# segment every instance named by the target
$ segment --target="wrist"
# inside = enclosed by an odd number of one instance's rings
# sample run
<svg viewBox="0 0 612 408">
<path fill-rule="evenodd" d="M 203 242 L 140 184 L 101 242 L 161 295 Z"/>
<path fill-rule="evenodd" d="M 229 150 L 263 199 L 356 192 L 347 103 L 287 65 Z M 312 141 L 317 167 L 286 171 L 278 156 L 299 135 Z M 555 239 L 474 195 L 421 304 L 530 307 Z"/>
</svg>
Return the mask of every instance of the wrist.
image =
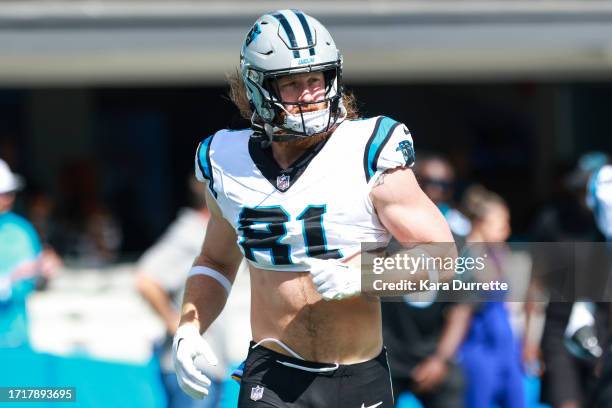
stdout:
<svg viewBox="0 0 612 408">
<path fill-rule="evenodd" d="M 430 357 L 446 365 L 448 365 L 452 359 L 452 358 L 443 353 L 437 352 Z"/>
<path fill-rule="evenodd" d="M 172 309 L 161 315 L 162 319 L 168 333 L 174 334 L 181 323 L 181 317 L 177 310 Z"/>
</svg>

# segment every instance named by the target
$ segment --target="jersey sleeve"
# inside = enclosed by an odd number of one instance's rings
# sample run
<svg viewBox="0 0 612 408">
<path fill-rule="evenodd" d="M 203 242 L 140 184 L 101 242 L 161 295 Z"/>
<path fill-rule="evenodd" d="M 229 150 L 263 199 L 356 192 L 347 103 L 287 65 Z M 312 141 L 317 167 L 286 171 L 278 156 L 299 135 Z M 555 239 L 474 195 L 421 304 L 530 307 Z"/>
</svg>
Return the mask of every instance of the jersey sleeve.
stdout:
<svg viewBox="0 0 612 408">
<path fill-rule="evenodd" d="M 214 187 L 214 180 L 210 155 L 211 155 L 211 146 L 214 135 L 208 137 L 201 141 L 197 148 L 195 158 L 195 177 L 200 181 L 208 184 L 209 189 L 215 198 L 217 198 L 217 193 Z"/>
<path fill-rule="evenodd" d="M 366 145 L 364 155 L 364 170 L 367 183 L 377 174 L 379 174 L 387 170 L 399 167 L 412 167 L 415 161 L 415 155 L 412 138 L 408 129 L 404 124 L 387 117 L 381 116 L 377 120 L 372 133 Z"/>
</svg>

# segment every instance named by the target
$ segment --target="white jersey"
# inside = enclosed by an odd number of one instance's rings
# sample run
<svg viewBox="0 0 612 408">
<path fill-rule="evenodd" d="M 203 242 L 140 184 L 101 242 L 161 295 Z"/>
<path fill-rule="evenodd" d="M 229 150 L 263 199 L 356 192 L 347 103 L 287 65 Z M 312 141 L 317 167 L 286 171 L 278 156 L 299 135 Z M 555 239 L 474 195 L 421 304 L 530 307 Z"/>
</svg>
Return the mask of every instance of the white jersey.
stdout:
<svg viewBox="0 0 612 408">
<path fill-rule="evenodd" d="M 342 258 L 358 253 L 363 242 L 388 243 L 391 237 L 376 215 L 369 194 L 373 183 L 380 174 L 388 169 L 414 165 L 414 153 L 412 139 L 406 126 L 387 117 L 343 121 L 329 138 L 308 151 L 286 170 L 281 169 L 271 156 L 270 149 L 262 146 L 262 139 L 253 135 L 251 129 L 235 131 L 222 130 L 200 142 L 196 156 L 196 177 L 206 182 L 223 215 L 236 231 L 240 249 L 248 261 L 258 268 L 280 271 L 308 271 L 304 261 L 307 257 L 328 258 Z"/>
</svg>

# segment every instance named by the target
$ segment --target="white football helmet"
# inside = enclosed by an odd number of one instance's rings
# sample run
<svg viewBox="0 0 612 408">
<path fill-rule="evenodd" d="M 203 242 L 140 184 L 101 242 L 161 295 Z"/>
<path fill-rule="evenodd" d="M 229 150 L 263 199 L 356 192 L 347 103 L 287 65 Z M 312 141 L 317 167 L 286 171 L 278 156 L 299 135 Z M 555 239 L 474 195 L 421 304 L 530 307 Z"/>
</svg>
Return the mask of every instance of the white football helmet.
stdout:
<svg viewBox="0 0 612 408">
<path fill-rule="evenodd" d="M 267 135 L 272 141 L 288 141 L 323 133 L 328 131 L 345 119 L 346 111 L 342 103 L 342 58 L 330 34 L 320 22 L 298 10 L 281 10 L 260 16 L 246 36 L 241 52 L 241 74 L 246 88 L 247 96 L 253 110 L 252 125 Z M 326 108 L 308 112 L 301 109 L 310 103 L 288 103 L 281 100 L 275 81 L 281 76 L 318 71 L 325 73 L 325 100 L 312 102 L 318 104 L 325 102 Z M 298 105 L 300 114 L 290 114 L 284 105 Z"/>
</svg>

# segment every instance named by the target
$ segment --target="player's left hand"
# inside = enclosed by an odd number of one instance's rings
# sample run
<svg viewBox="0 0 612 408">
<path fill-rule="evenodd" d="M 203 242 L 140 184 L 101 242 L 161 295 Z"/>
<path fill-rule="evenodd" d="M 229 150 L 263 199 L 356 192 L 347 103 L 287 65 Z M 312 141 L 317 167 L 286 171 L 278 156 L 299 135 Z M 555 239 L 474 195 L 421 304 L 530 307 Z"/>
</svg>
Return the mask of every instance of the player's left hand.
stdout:
<svg viewBox="0 0 612 408">
<path fill-rule="evenodd" d="M 306 262 L 309 267 L 313 282 L 317 290 L 321 295 L 324 300 L 340 300 L 358 295 L 361 291 L 361 274 L 359 269 L 350 266 L 336 259 L 323 260 L 315 258 L 309 258 Z"/>
</svg>

